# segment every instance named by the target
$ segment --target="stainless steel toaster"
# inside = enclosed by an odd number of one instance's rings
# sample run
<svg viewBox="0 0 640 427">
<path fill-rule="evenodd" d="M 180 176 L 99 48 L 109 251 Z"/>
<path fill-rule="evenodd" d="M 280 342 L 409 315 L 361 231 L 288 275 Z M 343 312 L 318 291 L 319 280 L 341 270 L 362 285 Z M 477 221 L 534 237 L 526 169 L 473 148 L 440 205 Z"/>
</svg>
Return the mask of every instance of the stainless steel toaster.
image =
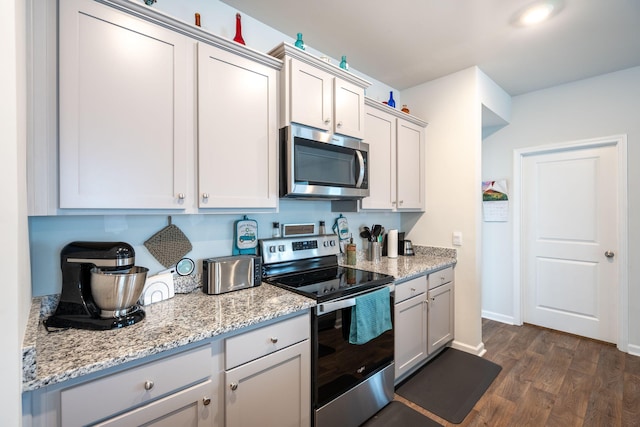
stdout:
<svg viewBox="0 0 640 427">
<path fill-rule="evenodd" d="M 262 261 L 260 256 L 248 255 L 238 255 L 234 256 L 211 258 L 203 260 L 203 292 L 211 295 L 224 293 L 252 287 L 260 285 L 262 278 Z"/>
</svg>

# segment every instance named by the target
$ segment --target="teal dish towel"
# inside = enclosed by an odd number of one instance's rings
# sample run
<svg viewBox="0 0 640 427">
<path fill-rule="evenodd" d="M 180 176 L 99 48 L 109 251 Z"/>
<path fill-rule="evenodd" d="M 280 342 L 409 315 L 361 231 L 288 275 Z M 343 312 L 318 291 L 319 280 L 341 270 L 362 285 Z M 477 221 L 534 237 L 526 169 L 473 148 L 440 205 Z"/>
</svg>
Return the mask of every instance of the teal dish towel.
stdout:
<svg viewBox="0 0 640 427">
<path fill-rule="evenodd" d="M 390 308 L 390 287 L 385 288 L 357 297 L 356 298 L 356 303 L 351 312 L 351 323 L 350 328 L 349 343 L 359 345 L 364 344 L 392 328 Z"/>
</svg>

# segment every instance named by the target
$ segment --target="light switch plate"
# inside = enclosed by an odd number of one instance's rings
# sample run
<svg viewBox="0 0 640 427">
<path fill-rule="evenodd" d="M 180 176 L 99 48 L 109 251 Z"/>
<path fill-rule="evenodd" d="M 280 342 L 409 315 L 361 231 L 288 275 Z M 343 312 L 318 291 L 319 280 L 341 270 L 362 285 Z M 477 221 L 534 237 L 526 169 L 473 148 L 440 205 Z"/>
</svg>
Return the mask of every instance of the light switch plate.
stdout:
<svg viewBox="0 0 640 427">
<path fill-rule="evenodd" d="M 462 232 L 458 231 L 454 231 L 452 235 L 452 244 L 455 246 L 462 246 Z"/>
</svg>

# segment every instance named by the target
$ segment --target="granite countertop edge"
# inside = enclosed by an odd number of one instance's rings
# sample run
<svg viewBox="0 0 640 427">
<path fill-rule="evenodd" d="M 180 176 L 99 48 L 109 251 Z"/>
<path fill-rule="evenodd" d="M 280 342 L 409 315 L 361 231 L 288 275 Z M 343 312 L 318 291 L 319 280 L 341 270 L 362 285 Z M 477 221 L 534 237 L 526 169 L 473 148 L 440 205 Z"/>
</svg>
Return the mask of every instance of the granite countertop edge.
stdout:
<svg viewBox="0 0 640 427">
<path fill-rule="evenodd" d="M 117 330 L 105 331 L 70 330 L 48 333 L 41 321 L 56 308 L 57 296 L 34 297 L 23 341 L 23 380 L 22 391 L 27 392 L 157 354 L 172 349 L 232 332 L 286 315 L 307 310 L 316 305 L 314 300 L 268 284 L 264 283 L 255 288 L 219 295 L 206 295 L 199 289 L 144 307 L 147 314 L 146 319 L 138 324 Z M 392 275 L 396 282 L 451 266 L 457 262 L 455 249 L 423 247 L 415 246 L 416 256 L 382 257 L 379 262 L 367 261 L 365 252 L 358 252 L 356 268 Z M 338 263 L 346 265 L 341 255 Z"/>
</svg>

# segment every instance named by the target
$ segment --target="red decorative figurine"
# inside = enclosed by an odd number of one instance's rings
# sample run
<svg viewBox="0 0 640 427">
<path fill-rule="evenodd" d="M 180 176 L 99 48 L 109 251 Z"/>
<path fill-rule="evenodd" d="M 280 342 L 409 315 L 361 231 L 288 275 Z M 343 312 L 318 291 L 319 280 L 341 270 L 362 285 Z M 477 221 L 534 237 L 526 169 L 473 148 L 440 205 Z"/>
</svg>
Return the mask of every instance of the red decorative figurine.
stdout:
<svg viewBox="0 0 640 427">
<path fill-rule="evenodd" d="M 241 44 L 245 45 L 245 42 L 242 36 L 241 19 L 241 14 L 237 12 L 236 17 L 236 32 L 235 36 L 233 40 Z"/>
</svg>

